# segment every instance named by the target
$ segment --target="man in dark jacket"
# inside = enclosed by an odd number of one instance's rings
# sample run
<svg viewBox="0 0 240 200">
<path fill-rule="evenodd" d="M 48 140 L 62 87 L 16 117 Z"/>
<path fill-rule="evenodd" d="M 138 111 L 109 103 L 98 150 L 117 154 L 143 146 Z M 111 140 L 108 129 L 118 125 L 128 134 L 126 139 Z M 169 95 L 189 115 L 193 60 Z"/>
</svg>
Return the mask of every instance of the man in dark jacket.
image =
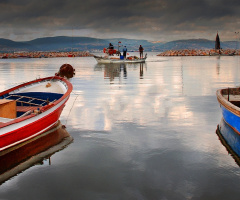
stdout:
<svg viewBox="0 0 240 200">
<path fill-rule="evenodd" d="M 144 50 L 141 44 L 139 48 L 140 55 L 140 59 L 143 58 L 143 50 Z"/>
<path fill-rule="evenodd" d="M 125 59 L 127 54 L 127 49 L 125 45 L 123 49 L 123 55 Z"/>
</svg>

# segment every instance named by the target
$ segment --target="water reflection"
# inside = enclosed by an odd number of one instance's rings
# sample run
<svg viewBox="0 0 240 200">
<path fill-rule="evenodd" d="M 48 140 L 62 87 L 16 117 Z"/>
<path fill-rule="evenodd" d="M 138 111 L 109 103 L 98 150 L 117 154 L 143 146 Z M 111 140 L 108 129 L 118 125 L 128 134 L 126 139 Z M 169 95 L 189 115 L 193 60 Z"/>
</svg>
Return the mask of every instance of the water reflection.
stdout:
<svg viewBox="0 0 240 200">
<path fill-rule="evenodd" d="M 139 67 L 139 78 L 142 79 L 143 79 L 144 75 L 144 66 L 146 71 L 146 63 L 133 63 L 129 64 L 123 63 L 112 63 L 110 64 L 96 64 L 94 70 L 95 71 L 103 71 L 104 69 L 104 78 L 110 80 L 110 82 L 113 82 L 115 78 L 120 78 L 118 79 L 122 78 L 120 77 L 127 78 L 128 75 L 127 70 L 137 70 Z"/>
<path fill-rule="evenodd" d="M 123 75 L 126 79 L 127 77 L 127 73 L 126 64 L 120 64 L 120 72 L 123 71 Z"/>
<path fill-rule="evenodd" d="M 140 63 L 140 79 L 143 79 L 143 63 Z"/>
<path fill-rule="evenodd" d="M 108 65 L 96 65 L 95 58 L 47 59 L 35 65 L 35 60 L 32 60 L 31 67 L 19 63 L 13 67 L 0 68 L 1 72 L 0 87 L 5 88 L 10 80 L 19 81 L 24 81 L 34 73 L 52 75 L 62 63 L 71 63 L 76 69 L 76 75 L 72 81 L 76 97 L 72 94 L 61 116 L 61 121 L 65 122 L 68 118 L 68 130 L 74 138 L 74 143 L 63 152 L 52 157 L 52 166 L 39 171 L 37 167 L 33 167 L 15 178 L 10 180 L 0 188 L 0 199 L 16 199 L 16 196 L 28 196 L 30 200 L 38 197 L 38 199 L 107 199 L 224 199 L 239 199 L 238 185 L 240 176 L 238 167 L 231 156 L 227 155 L 226 149 L 220 143 L 215 132 L 222 116 L 216 97 L 216 89 L 224 87 L 230 87 L 240 83 L 236 57 L 223 57 L 219 60 L 214 57 L 173 57 L 169 58 L 153 57 L 149 56 L 147 64 L 130 64 L 120 67 L 120 64 L 112 68 Z M 20 70 L 25 71 L 23 76 L 18 75 Z M 36 188 L 33 192 L 29 191 L 30 186 Z M 216 69 L 219 61 L 220 74 Z M 124 78 L 124 69 L 127 74 Z"/>
<path fill-rule="evenodd" d="M 240 166 L 240 135 L 239 135 L 225 122 L 223 118 L 222 118 L 220 123 L 217 128 L 216 133 L 218 135 L 219 139 L 224 147 L 225 147 L 228 152 L 233 158 L 238 165 Z"/>
<path fill-rule="evenodd" d="M 38 164 L 43 164 L 44 160 L 48 159 L 49 166 L 51 163 L 51 156 L 58 151 L 63 149 L 72 142 L 72 138 L 66 130 L 67 129 L 63 128 L 60 120 L 54 127 L 47 131 L 41 134 L 38 138 L 34 138 L 29 141 L 20 144 L 4 151 L 0 152 L 0 185 L 6 181 L 10 178 L 31 167 Z"/>
<path fill-rule="evenodd" d="M 217 56 L 216 59 L 217 60 L 216 65 L 216 72 L 218 76 L 220 73 L 220 56 Z"/>
</svg>

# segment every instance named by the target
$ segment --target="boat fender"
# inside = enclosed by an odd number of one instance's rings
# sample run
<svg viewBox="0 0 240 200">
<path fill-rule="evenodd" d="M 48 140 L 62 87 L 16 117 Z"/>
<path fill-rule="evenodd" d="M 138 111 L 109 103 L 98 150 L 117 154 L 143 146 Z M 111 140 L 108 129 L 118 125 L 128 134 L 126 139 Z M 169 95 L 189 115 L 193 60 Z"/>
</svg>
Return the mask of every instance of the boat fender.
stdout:
<svg viewBox="0 0 240 200">
<path fill-rule="evenodd" d="M 62 77 L 71 78 L 75 75 L 75 69 L 69 64 L 63 64 L 60 68 L 57 74 L 58 74 L 58 76 Z"/>
</svg>

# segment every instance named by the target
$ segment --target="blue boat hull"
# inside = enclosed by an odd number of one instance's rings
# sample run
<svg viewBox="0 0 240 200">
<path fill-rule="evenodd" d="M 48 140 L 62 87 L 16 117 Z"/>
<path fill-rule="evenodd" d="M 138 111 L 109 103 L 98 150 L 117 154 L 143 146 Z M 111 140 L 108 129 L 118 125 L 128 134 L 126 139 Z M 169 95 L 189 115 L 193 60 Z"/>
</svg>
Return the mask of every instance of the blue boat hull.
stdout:
<svg viewBox="0 0 240 200">
<path fill-rule="evenodd" d="M 239 158 L 240 156 L 240 135 L 233 130 L 224 120 L 225 119 L 222 119 L 219 125 L 218 130 L 221 135 L 226 143 L 224 145 L 227 149 L 232 155 L 236 154 Z"/>
<path fill-rule="evenodd" d="M 240 117 L 238 116 L 234 113 L 233 113 L 223 106 L 221 104 L 222 114 L 224 119 L 227 124 L 232 127 L 233 130 L 239 134 L 240 132 Z"/>
<path fill-rule="evenodd" d="M 222 143 L 240 166 L 240 113 L 240 88 L 228 88 L 224 89 L 221 89 L 217 91 L 217 98 L 219 102 L 222 112 L 223 117 L 220 123 L 216 132 L 218 135 Z"/>
</svg>

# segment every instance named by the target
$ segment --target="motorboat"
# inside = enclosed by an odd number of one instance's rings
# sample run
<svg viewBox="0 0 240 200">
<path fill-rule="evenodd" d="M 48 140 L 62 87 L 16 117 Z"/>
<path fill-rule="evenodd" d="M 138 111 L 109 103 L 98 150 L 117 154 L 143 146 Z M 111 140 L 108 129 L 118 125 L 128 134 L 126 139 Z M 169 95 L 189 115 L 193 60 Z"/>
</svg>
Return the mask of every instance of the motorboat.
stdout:
<svg viewBox="0 0 240 200">
<path fill-rule="evenodd" d="M 125 58 L 122 56 L 117 57 L 107 56 L 104 57 L 100 56 L 94 56 L 94 57 L 99 64 L 110 63 L 145 63 L 145 62 L 147 58 L 147 53 L 144 58 L 140 58 L 136 56 L 130 56 Z"/>
</svg>

